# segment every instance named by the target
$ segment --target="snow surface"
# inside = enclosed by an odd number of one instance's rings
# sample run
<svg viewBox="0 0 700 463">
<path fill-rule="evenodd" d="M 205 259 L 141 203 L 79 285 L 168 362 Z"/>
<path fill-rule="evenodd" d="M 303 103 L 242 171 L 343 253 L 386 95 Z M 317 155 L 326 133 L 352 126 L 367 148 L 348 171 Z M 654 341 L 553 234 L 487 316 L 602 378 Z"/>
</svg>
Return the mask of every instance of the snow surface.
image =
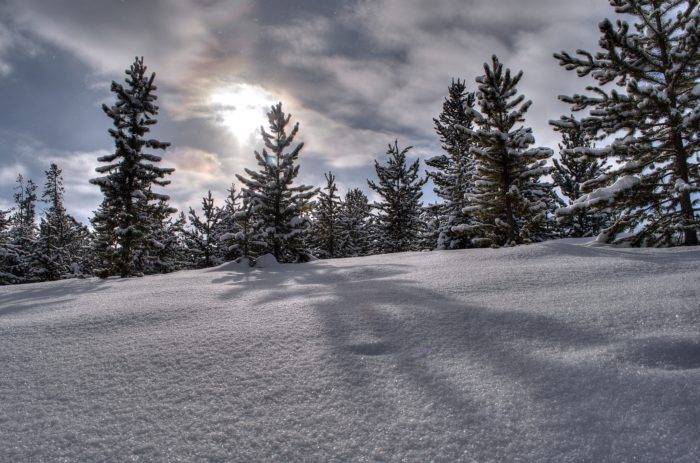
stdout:
<svg viewBox="0 0 700 463">
<path fill-rule="evenodd" d="M 76 280 L 0 288 L 0 461 L 549 461 L 661 461 L 696 462 L 700 459 L 700 248 L 628 249 L 583 246 L 581 240 L 562 240 L 515 248 L 408 253 L 256 268 L 237 265 L 134 279 Z"/>
</svg>

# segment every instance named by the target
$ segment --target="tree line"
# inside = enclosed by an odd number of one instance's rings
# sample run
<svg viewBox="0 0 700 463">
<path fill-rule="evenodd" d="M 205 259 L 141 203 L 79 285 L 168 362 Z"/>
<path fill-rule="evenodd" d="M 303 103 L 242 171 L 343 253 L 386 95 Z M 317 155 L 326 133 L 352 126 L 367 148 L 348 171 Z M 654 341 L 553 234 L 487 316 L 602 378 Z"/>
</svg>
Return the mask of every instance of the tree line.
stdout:
<svg viewBox="0 0 700 463">
<path fill-rule="evenodd" d="M 236 175 L 238 190 L 233 183 L 222 205 L 217 206 L 210 190 L 202 200 L 202 211 L 176 212 L 163 192 L 174 169 L 159 166 L 170 144 L 148 137 L 157 117 L 155 73 L 148 74 L 143 58 L 137 58 L 126 72 L 124 83 L 112 82 L 115 103 L 101 107 L 113 126 L 108 130 L 115 146 L 113 153 L 99 158 L 98 177 L 90 180 L 104 195 L 87 228 L 67 213 L 63 203 L 64 186 L 60 167 L 51 163 L 40 198 L 36 183 L 18 176 L 13 209 L 0 212 L 0 283 L 9 284 L 91 275 L 124 277 L 206 267 L 237 259 L 253 263 L 260 255 L 271 254 L 280 262 L 302 262 L 317 258 L 349 257 L 416 250 L 511 246 L 561 237 L 597 236 L 601 242 L 639 246 L 697 245 L 700 226 L 700 161 L 698 157 L 700 114 L 699 2 L 692 0 L 609 0 L 616 13 L 633 19 L 600 22 L 599 52 L 555 53 L 554 58 L 567 70 L 594 81 L 582 94 L 558 97 L 571 106 L 571 114 L 549 122 L 562 137 L 556 160 L 552 149 L 536 146 L 532 130 L 523 123 L 532 102 L 517 91 L 523 72 L 512 73 L 495 55 L 470 87 L 464 79 L 453 80 L 434 124 L 443 152 L 425 161 L 429 171 L 421 175 L 419 159 L 410 160 L 411 148 L 389 143 L 384 159 L 374 161 L 376 178 L 366 182 L 379 199 L 373 204 L 358 187 L 339 197 L 335 174 L 328 172 L 321 188 L 297 182 L 303 143 L 295 142 L 300 128 L 278 103 L 267 113 L 267 128 L 261 129 L 263 148 L 254 153 L 257 167 Z M 431 179 L 439 203 L 423 205 L 422 187 Z M 37 222 L 36 203 L 40 200 L 47 205 Z"/>
</svg>

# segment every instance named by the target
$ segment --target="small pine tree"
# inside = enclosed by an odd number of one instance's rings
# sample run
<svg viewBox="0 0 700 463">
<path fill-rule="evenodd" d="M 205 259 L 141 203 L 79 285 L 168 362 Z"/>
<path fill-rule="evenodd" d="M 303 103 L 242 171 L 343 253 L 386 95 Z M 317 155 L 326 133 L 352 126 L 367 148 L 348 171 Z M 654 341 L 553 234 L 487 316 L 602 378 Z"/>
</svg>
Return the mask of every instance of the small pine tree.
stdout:
<svg viewBox="0 0 700 463">
<path fill-rule="evenodd" d="M 165 186 L 171 182 L 164 179 L 175 169 L 157 167 L 162 158 L 143 149 L 165 150 L 170 144 L 145 137 L 150 131 L 150 127 L 157 123 L 158 106 L 153 103 L 156 99 L 155 73 L 148 75 L 142 58 L 137 58 L 127 71 L 126 86 L 112 82 L 111 91 L 116 94 L 117 102 L 112 106 L 103 105 L 102 109 L 113 122 L 114 128 L 108 130 L 115 143 L 115 153 L 100 157 L 98 161 L 106 164 L 96 168 L 97 172 L 105 175 L 89 180 L 93 184 L 99 186 L 104 196 L 102 204 L 92 220 L 100 244 L 97 248 L 103 261 L 101 276 L 116 273 L 123 277 L 142 274 L 147 257 L 145 249 L 148 245 L 149 231 L 153 226 L 151 217 L 159 214 L 160 202 L 168 201 L 169 197 L 152 191 L 153 186 Z"/>
<path fill-rule="evenodd" d="M 320 257 L 329 258 L 339 257 L 340 253 L 341 230 L 340 217 L 340 213 L 341 205 L 340 198 L 337 194 L 337 186 L 335 182 L 335 177 L 331 172 L 324 174 L 326 179 L 326 187 L 320 191 L 316 209 L 316 217 L 314 231 L 314 240 Z"/>
<path fill-rule="evenodd" d="M 42 199 L 47 205 L 39 227 L 39 237 L 35 254 L 34 273 L 39 280 L 56 280 L 70 274 L 72 257 L 69 248 L 70 240 L 74 238 L 74 227 L 77 223 L 67 213 L 63 204 L 63 197 L 65 190 L 63 185 L 62 170 L 53 162 L 45 173 L 46 179 Z"/>
<path fill-rule="evenodd" d="M 469 149 L 472 143 L 470 134 L 462 128 L 472 129 L 473 109 L 476 95 L 466 90 L 466 82 L 458 80 L 451 83 L 440 114 L 434 121 L 436 131 L 440 138 L 445 153 L 426 160 L 426 165 L 434 170 L 427 172 L 433 182 L 436 195 L 444 201 L 439 207 L 440 221 L 441 225 L 436 242 L 429 248 L 448 249 L 460 249 L 469 245 L 470 239 L 465 233 L 471 221 L 470 217 L 463 212 L 466 205 L 466 195 L 473 191 L 473 179 L 474 162 Z"/>
<path fill-rule="evenodd" d="M 168 273 L 182 268 L 181 255 L 182 250 L 181 235 L 184 224 L 180 219 L 173 219 L 172 215 L 177 211 L 170 207 L 166 201 L 160 200 L 155 204 L 147 206 L 148 231 L 141 251 L 143 261 L 141 265 L 144 274 L 155 274 Z"/>
<path fill-rule="evenodd" d="M 560 96 L 561 100 L 571 104 L 574 111 L 590 109 L 590 116 L 582 119 L 583 128 L 601 138 L 617 136 L 612 142 L 601 148 L 586 148 L 579 151 L 580 156 L 611 161 L 613 168 L 582 185 L 585 194 L 559 213 L 570 214 L 582 209 L 602 210 L 613 209 L 617 220 L 598 238 L 609 243 L 626 242 L 633 245 L 697 245 L 700 226 L 700 160 L 697 155 L 700 144 L 699 82 L 700 78 L 699 41 L 700 18 L 697 0 L 610 0 L 611 5 L 620 18 L 614 23 L 607 19 L 600 23 L 600 50 L 595 55 L 580 49 L 575 57 L 565 52 L 553 55 L 566 70 L 575 70 L 580 77 L 589 76 L 596 80 L 596 86 L 587 87 L 593 94 L 586 95 Z M 630 18 L 632 25 L 621 18 Z"/>
<path fill-rule="evenodd" d="M 437 204 L 429 204 L 422 207 L 421 217 L 420 221 L 422 225 L 419 238 L 420 244 L 420 250 L 428 251 L 436 249 L 436 244 L 440 242 L 440 236 L 445 230 L 441 221 L 445 219 L 443 205 Z"/>
<path fill-rule="evenodd" d="M 407 163 L 407 154 L 412 146 L 399 150 L 397 140 L 393 145 L 389 144 L 387 152 L 388 158 L 386 166 L 382 166 L 375 159 L 375 170 L 379 182 L 368 180 L 369 187 L 381 196 L 381 201 L 375 204 L 375 208 L 379 211 L 378 217 L 380 233 L 378 247 L 384 253 L 409 251 L 417 249 L 419 245 L 418 238 L 420 223 L 422 188 L 428 178 L 420 178 L 418 173 L 419 165 L 418 159 L 409 165 Z"/>
<path fill-rule="evenodd" d="M 234 184 L 227 190 L 228 193 L 223 205 L 218 212 L 220 217 L 219 226 L 215 234 L 216 238 L 219 242 L 223 258 L 227 261 L 233 260 L 239 257 L 238 248 L 235 244 L 235 237 L 239 230 L 236 218 L 236 213 L 239 209 L 239 203 L 241 199 L 240 193 L 238 193 Z"/>
<path fill-rule="evenodd" d="M 220 241 L 217 235 L 220 225 L 220 210 L 215 206 L 213 197 L 211 191 L 208 191 L 207 196 L 202 199 L 202 217 L 199 216 L 194 209 L 190 208 L 189 213 L 189 217 L 190 227 L 186 231 L 188 249 L 192 255 L 195 266 L 199 268 L 210 267 L 216 264 L 220 263 Z"/>
<path fill-rule="evenodd" d="M 17 276 L 11 272 L 19 257 L 17 252 L 11 241 L 11 225 L 12 223 L 10 215 L 12 210 L 0 210 L 0 285 L 4 285 L 17 283 Z"/>
<path fill-rule="evenodd" d="M 295 262 L 308 260 L 309 253 L 304 246 L 306 233 L 309 226 L 309 219 L 303 214 L 309 202 L 318 191 L 310 186 L 293 184 L 299 172 L 298 158 L 304 143 L 299 143 L 290 151 L 286 151 L 293 143 L 299 129 L 297 122 L 288 134 L 287 127 L 292 116 L 284 113 L 281 102 L 272 107 L 267 115 L 270 129 L 269 133 L 261 127 L 261 131 L 265 146 L 261 152 L 255 152 L 259 171 L 245 170 L 247 177 L 237 175 L 238 180 L 244 185 L 243 191 L 249 196 L 259 227 L 259 236 L 257 240 L 266 243 L 259 252 L 273 254 L 279 262 Z"/>
<path fill-rule="evenodd" d="M 261 227 L 255 204 L 251 199 L 248 193 L 245 190 L 240 196 L 240 205 L 234 213 L 235 227 L 235 233 L 221 238 L 228 243 L 228 251 L 241 257 L 250 259 L 261 254 L 260 250 L 265 248 L 267 244 L 261 235 L 260 230 Z"/>
<path fill-rule="evenodd" d="M 11 220 L 12 226 L 9 233 L 9 246 L 12 250 L 13 257 L 5 272 L 14 276 L 14 282 L 21 283 L 36 281 L 33 271 L 34 257 L 37 247 L 36 205 L 37 199 L 37 185 L 30 179 L 25 182 L 24 177 L 20 174 L 17 178 L 14 196 L 15 206 Z"/>
<path fill-rule="evenodd" d="M 581 149 L 593 148 L 594 144 L 590 135 L 586 133 L 580 122 L 571 117 L 562 116 L 558 121 L 550 121 L 555 130 L 561 133 L 562 141 L 559 145 L 560 158 L 553 160 L 554 167 L 552 175 L 555 184 L 560 190 L 566 201 L 563 205 L 570 206 L 572 201 L 582 196 L 581 185 L 602 175 L 609 169 L 600 160 L 580 155 Z M 560 224 L 566 236 L 577 237 L 588 237 L 597 235 L 606 224 L 608 219 L 608 214 L 604 212 L 594 212 L 583 210 L 578 210 L 570 214 L 560 216 Z"/>
<path fill-rule="evenodd" d="M 341 232 L 341 250 L 343 256 L 348 257 L 364 256 L 369 254 L 371 249 L 371 239 L 370 220 L 371 208 L 367 196 L 359 189 L 355 188 L 350 190 L 346 193 L 344 201 L 341 206 L 339 219 Z"/>
<path fill-rule="evenodd" d="M 548 235 L 548 215 L 554 200 L 550 185 L 540 181 L 540 177 L 551 172 L 545 164 L 552 155 L 552 150 L 545 148 L 527 148 L 535 142 L 531 129 L 515 125 L 524 121 L 524 116 L 532 101 L 525 101 L 522 95 L 517 96 L 516 88 L 522 77 L 522 71 L 512 77 L 509 69 L 504 70 L 497 57 L 493 55 L 491 65 L 484 63 L 485 74 L 476 79 L 479 91 L 477 97 L 481 113 L 473 111 L 477 130 L 467 130 L 479 146 L 473 146 L 470 151 L 476 162 L 474 194 L 469 195 L 470 206 L 465 209 L 475 215 L 476 220 L 472 230 L 475 236 L 473 243 L 478 246 L 488 245 L 495 246 L 512 245 L 540 241 Z"/>
</svg>

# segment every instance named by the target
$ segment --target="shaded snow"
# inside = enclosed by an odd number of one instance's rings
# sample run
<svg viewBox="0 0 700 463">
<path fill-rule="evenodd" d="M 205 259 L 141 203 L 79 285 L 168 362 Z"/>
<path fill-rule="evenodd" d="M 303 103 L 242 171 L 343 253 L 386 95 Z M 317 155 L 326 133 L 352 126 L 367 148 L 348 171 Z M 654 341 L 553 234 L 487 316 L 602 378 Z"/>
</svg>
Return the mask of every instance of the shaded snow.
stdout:
<svg viewBox="0 0 700 463">
<path fill-rule="evenodd" d="M 398 254 L 252 269 L 240 264 L 138 279 L 78 280 L 0 288 L 0 461 L 144 460 L 149 461 L 323 461 L 330 460 L 399 461 L 699 461 L 700 447 L 700 248 L 644 250 L 581 246 L 582 241 L 564 240 L 514 248 Z"/>
</svg>

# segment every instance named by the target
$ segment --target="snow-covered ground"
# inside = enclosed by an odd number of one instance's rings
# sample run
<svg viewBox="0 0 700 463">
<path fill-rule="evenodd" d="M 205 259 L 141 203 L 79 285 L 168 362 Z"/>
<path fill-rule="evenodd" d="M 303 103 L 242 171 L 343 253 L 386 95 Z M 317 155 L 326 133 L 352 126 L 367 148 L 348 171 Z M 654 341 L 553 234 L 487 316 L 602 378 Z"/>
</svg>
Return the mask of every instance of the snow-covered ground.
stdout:
<svg viewBox="0 0 700 463">
<path fill-rule="evenodd" d="M 401 254 L 314 262 L 300 265 L 270 265 L 258 271 L 230 264 L 217 268 L 136 279 L 78 280 L 0 288 L 0 461 L 327 461 L 656 461 L 695 462 L 700 461 L 700 248 L 640 250 L 582 246 L 583 241 L 563 240 L 513 248 Z"/>
</svg>

